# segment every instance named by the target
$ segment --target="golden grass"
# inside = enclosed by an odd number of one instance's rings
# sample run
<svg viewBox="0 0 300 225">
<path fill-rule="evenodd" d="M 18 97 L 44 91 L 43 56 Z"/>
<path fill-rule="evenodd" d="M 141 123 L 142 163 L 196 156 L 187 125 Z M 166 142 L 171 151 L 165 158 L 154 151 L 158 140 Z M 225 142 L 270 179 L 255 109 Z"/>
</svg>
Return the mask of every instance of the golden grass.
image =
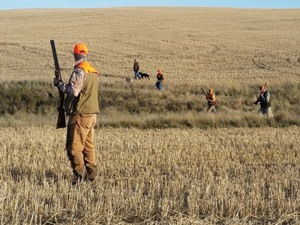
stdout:
<svg viewBox="0 0 300 225">
<path fill-rule="evenodd" d="M 231 129 L 172 129 L 146 130 L 121 128 L 117 129 L 96 129 L 97 160 L 99 164 L 99 176 L 96 184 L 82 184 L 77 188 L 70 186 L 71 172 L 64 149 L 64 130 L 55 130 L 52 126 L 28 127 L 4 128 L 0 130 L 1 156 L 2 160 L 0 178 L 1 186 L 0 190 L 1 224 L 39 224 L 123 224 L 129 223 L 160 224 L 211 224 L 234 221 L 234 224 L 283 224 L 278 221 L 299 223 L 299 161 L 298 152 L 300 145 L 300 127 L 253 129 L 245 128 Z"/>
</svg>

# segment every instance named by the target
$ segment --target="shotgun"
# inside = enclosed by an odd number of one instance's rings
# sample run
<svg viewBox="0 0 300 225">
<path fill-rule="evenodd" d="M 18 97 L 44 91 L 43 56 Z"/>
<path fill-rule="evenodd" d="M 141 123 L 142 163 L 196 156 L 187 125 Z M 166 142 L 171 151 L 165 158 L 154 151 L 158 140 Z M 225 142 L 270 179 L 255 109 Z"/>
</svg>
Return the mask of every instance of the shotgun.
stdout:
<svg viewBox="0 0 300 225">
<path fill-rule="evenodd" d="M 202 87 L 201 89 L 206 98 L 208 98 L 207 94 L 206 93 L 203 89 Z"/>
<path fill-rule="evenodd" d="M 67 127 L 66 126 L 65 112 L 64 108 L 64 104 L 65 96 L 63 92 L 58 89 L 59 95 L 59 100 L 60 100 L 58 108 L 57 106 L 58 113 L 59 111 L 56 127 L 56 129 L 63 128 Z M 60 80 L 62 80 L 62 78 L 59 65 L 56 49 L 54 40 L 50 40 L 51 47 L 54 61 L 55 69 L 55 77 Z"/>
</svg>

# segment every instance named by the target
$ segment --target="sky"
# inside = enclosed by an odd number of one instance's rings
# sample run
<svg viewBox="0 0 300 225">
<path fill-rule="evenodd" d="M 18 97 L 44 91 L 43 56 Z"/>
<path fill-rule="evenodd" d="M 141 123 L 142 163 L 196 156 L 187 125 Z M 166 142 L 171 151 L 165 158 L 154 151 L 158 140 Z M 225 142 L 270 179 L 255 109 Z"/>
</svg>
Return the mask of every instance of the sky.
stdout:
<svg viewBox="0 0 300 225">
<path fill-rule="evenodd" d="M 23 9 L 46 8 L 100 8 L 123 7 L 129 7 L 152 6 L 171 6 L 182 7 L 180 6 L 189 7 L 219 7 L 242 8 L 300 8 L 300 0 L 222 0 L 157 0 L 4 0 L 0 5 L 0 9 Z"/>
</svg>

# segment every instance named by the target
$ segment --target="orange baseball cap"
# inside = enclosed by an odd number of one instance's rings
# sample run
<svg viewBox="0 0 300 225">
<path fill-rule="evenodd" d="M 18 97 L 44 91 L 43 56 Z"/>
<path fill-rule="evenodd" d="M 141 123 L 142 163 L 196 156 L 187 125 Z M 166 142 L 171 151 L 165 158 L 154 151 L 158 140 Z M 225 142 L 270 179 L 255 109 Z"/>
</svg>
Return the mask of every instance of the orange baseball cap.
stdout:
<svg viewBox="0 0 300 225">
<path fill-rule="evenodd" d="M 87 44 L 79 43 L 81 44 L 76 44 L 74 47 L 73 53 L 74 52 L 76 54 L 88 54 L 88 49 L 86 45 Z"/>
</svg>

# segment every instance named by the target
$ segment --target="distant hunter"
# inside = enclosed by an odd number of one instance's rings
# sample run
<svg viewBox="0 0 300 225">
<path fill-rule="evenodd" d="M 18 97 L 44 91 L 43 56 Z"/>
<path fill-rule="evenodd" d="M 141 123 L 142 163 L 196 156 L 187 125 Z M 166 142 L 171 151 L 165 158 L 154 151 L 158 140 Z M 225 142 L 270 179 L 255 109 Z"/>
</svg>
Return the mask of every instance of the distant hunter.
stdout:
<svg viewBox="0 0 300 225">
<path fill-rule="evenodd" d="M 201 89 L 207 100 L 207 106 L 208 104 L 207 111 L 208 112 L 212 112 L 216 113 L 217 112 L 216 107 L 216 103 L 217 103 L 215 94 L 214 93 L 212 88 L 211 87 L 208 91 L 208 93 L 204 93 L 206 92 L 201 88 Z"/>
<path fill-rule="evenodd" d="M 260 92 L 260 94 L 256 101 L 253 103 L 256 104 L 260 103 L 259 115 L 260 114 L 262 116 L 266 116 L 270 118 L 273 118 L 273 115 L 271 107 L 271 94 L 266 89 L 266 84 L 259 86 Z"/>
</svg>

